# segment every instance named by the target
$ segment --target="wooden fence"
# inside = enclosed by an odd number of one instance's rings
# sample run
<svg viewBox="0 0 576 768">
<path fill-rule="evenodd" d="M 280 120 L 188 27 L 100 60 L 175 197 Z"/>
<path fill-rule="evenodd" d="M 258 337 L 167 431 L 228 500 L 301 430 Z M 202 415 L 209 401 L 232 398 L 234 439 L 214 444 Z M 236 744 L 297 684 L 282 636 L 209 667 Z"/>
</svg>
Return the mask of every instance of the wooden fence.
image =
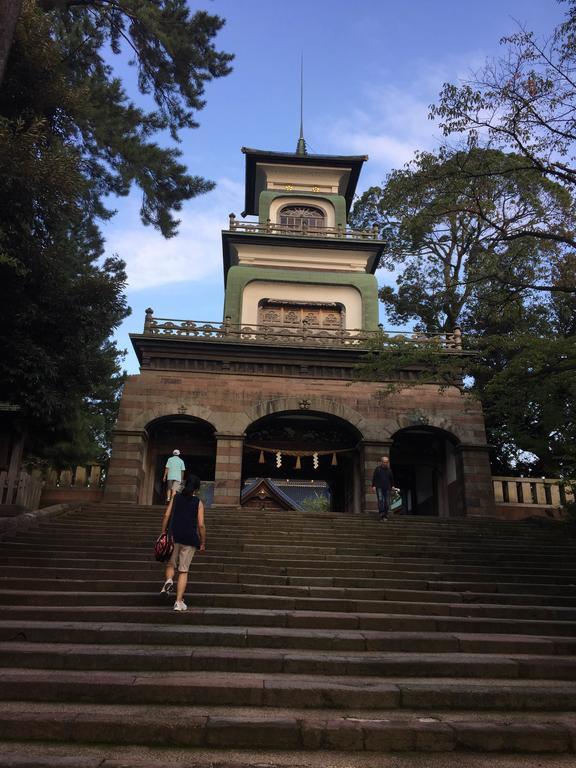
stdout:
<svg viewBox="0 0 576 768">
<path fill-rule="evenodd" d="M 5 471 L 0 472 L 0 505 L 10 506 L 15 505 L 28 510 L 33 510 L 38 509 L 43 486 L 43 481 L 41 477 L 30 475 L 26 471 L 22 470 L 15 473 L 9 473 Z"/>
</svg>

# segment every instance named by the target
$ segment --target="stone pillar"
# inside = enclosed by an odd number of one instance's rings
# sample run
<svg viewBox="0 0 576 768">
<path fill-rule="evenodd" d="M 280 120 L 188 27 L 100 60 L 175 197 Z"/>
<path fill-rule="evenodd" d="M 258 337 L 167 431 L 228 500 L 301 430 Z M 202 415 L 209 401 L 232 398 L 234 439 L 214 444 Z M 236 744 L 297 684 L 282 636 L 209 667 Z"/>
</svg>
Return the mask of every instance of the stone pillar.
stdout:
<svg viewBox="0 0 576 768">
<path fill-rule="evenodd" d="M 240 435 L 216 433 L 216 460 L 213 507 L 226 506 L 239 506 L 240 504 L 244 434 Z"/>
<path fill-rule="evenodd" d="M 143 458 L 148 436 L 145 430 L 128 430 L 114 429 L 112 435 L 112 448 L 111 457 L 106 479 L 103 498 L 103 502 L 128 502 L 137 503 L 139 499 L 140 488 L 144 478 Z"/>
<path fill-rule="evenodd" d="M 377 517 L 378 509 L 376 494 L 372 490 L 372 478 L 374 470 L 380 462 L 382 456 L 389 456 L 392 441 L 382 441 L 364 440 L 361 444 L 362 493 L 362 513 Z"/>
<path fill-rule="evenodd" d="M 467 517 L 482 516 L 495 516 L 494 494 L 491 469 L 488 457 L 489 446 L 483 445 L 460 444 L 456 447 L 456 451 L 460 458 L 459 465 L 459 478 L 461 490 L 459 505 L 462 514 Z"/>
</svg>

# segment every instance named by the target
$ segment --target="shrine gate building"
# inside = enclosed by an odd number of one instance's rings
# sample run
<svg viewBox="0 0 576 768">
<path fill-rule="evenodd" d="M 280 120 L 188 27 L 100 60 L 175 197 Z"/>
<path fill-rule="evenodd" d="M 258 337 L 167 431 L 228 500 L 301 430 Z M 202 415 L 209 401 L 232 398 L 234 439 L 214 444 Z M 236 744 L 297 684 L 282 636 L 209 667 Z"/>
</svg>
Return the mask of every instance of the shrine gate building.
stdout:
<svg viewBox="0 0 576 768">
<path fill-rule="evenodd" d="M 374 230 L 358 231 L 347 227 L 347 218 L 365 156 L 308 155 L 300 142 L 296 154 L 244 149 L 246 168 L 244 211 L 239 219 L 231 213 L 228 228 L 222 232 L 225 296 L 223 321 L 212 323 L 158 318 L 148 309 L 142 333 L 130 336 L 140 363 L 140 374 L 128 377 L 116 426 L 104 500 L 149 504 L 163 502 L 162 469 L 173 448 L 179 449 L 188 469 L 214 485 L 213 506 L 241 506 L 241 491 L 247 478 L 296 478 L 328 482 L 333 512 L 376 513 L 376 500 L 371 490 L 372 473 L 381 456 L 389 454 L 406 513 L 448 516 L 493 515 L 493 491 L 481 405 L 467 401 L 456 386 L 441 390 L 434 384 L 416 384 L 383 396 L 383 381 L 358 380 L 355 373 L 369 343 L 382 336 L 378 324 L 378 293 L 374 273 L 385 245 Z M 462 355 L 460 330 L 436 340 L 448 354 Z"/>
</svg>

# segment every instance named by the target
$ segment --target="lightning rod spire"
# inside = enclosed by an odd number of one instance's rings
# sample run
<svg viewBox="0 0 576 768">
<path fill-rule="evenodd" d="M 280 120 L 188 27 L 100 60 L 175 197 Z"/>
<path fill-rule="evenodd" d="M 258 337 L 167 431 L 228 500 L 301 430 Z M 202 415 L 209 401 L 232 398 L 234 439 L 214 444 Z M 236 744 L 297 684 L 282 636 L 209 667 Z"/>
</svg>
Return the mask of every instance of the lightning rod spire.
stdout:
<svg viewBox="0 0 576 768">
<path fill-rule="evenodd" d="M 307 153 L 306 140 L 305 142 L 303 131 L 303 51 L 301 54 L 301 67 L 300 100 L 300 133 L 299 138 L 297 144 L 296 154 L 301 155 L 306 155 Z"/>
</svg>

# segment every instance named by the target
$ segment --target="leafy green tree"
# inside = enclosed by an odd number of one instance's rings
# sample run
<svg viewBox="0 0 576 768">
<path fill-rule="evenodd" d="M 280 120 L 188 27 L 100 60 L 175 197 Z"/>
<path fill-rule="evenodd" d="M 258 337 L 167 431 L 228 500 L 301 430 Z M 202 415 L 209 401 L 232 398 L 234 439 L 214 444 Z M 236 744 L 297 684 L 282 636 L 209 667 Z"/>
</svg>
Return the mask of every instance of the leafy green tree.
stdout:
<svg viewBox="0 0 576 768">
<path fill-rule="evenodd" d="M 118 7 L 103 3 L 44 13 L 30 0 L 25 0 L 0 93 L 0 334 L 0 400 L 19 405 L 30 443 L 37 453 L 51 444 L 61 446 L 61 454 L 93 459 L 103 447 L 113 419 L 121 383 L 121 353 L 108 337 L 129 312 L 123 292 L 125 284 L 124 264 L 118 257 L 104 258 L 99 223 L 112 215 L 105 202 L 108 195 L 126 195 L 135 184 L 142 190 L 142 222 L 156 226 L 167 238 L 177 233 L 175 213 L 184 201 L 210 189 L 213 183 L 188 174 L 175 148 L 162 148 L 153 138 L 168 129 L 176 138 L 182 129 L 195 126 L 194 111 L 204 106 L 201 97 L 206 80 L 228 73 L 230 55 L 214 51 L 212 40 L 223 20 L 200 12 L 192 16 L 183 2 L 134 2 Z M 116 53 L 125 41 L 134 52 L 141 90 L 157 107 L 147 111 L 133 104 L 106 59 L 108 45 Z"/>
<path fill-rule="evenodd" d="M 517 34 L 502 39 L 503 55 L 495 60 L 490 60 L 463 85 L 445 84 L 441 92 L 439 102 L 431 107 L 431 117 L 439 120 L 446 136 L 465 137 L 469 147 L 490 147 L 511 151 L 522 159 L 524 168 L 559 183 L 572 194 L 576 185 L 576 84 L 574 78 L 576 63 L 576 0 L 568 0 L 566 18 L 547 40 L 539 41 L 531 31 L 520 28 Z M 532 225 L 520 225 L 508 233 L 511 239 L 534 237 L 576 247 L 576 238 L 573 228 L 557 217 Z M 576 291 L 573 281 L 563 289 Z M 494 172 L 500 174 L 505 171 L 498 167 Z"/>
<path fill-rule="evenodd" d="M 509 236 L 519 228 L 535 228 L 543 221 L 555 218 L 567 225 L 574 224 L 572 199 L 563 187 L 525 168 L 523 159 L 494 150 L 474 149 L 469 151 L 421 153 L 405 168 L 389 174 L 383 186 L 370 188 L 356 203 L 352 215 L 353 225 L 360 227 L 377 226 L 388 245 L 381 266 L 397 271 L 397 289 L 387 286 L 381 289 L 380 296 L 393 322 L 400 325 L 416 317 L 419 329 L 431 332 L 452 330 L 461 323 L 463 310 L 479 284 L 488 281 L 502 285 L 505 297 L 521 290 L 539 290 L 542 283 L 552 283 L 554 266 L 561 257 L 560 244 L 532 237 L 514 238 Z"/>
<path fill-rule="evenodd" d="M 573 252 L 558 241 L 530 236 L 516 238 L 508 236 L 519 228 L 534 229 L 555 218 L 573 226 L 573 201 L 563 186 L 525 167 L 522 157 L 475 148 L 464 152 L 421 153 L 410 166 L 390 174 L 382 188 L 371 188 L 356 204 L 353 215 L 356 226 L 378 226 L 389 246 L 382 265 L 396 271 L 397 287 L 385 286 L 379 293 L 393 324 L 415 323 L 415 329 L 434 333 L 452 331 L 456 325 L 463 325 L 465 348 L 476 355 L 463 360 L 431 345 L 416 345 L 406 342 L 377 344 L 370 354 L 364 370 L 391 380 L 394 389 L 395 369 L 420 369 L 418 380 L 459 386 L 483 400 L 490 442 L 495 446 L 493 464 L 498 473 L 530 468 L 549 473 L 565 472 L 576 462 L 574 414 L 576 407 L 575 347 L 576 301 L 574 293 L 562 289 L 573 281 Z M 528 450 L 539 458 L 525 463 Z M 462 378 L 463 366 L 470 377 Z"/>
</svg>

